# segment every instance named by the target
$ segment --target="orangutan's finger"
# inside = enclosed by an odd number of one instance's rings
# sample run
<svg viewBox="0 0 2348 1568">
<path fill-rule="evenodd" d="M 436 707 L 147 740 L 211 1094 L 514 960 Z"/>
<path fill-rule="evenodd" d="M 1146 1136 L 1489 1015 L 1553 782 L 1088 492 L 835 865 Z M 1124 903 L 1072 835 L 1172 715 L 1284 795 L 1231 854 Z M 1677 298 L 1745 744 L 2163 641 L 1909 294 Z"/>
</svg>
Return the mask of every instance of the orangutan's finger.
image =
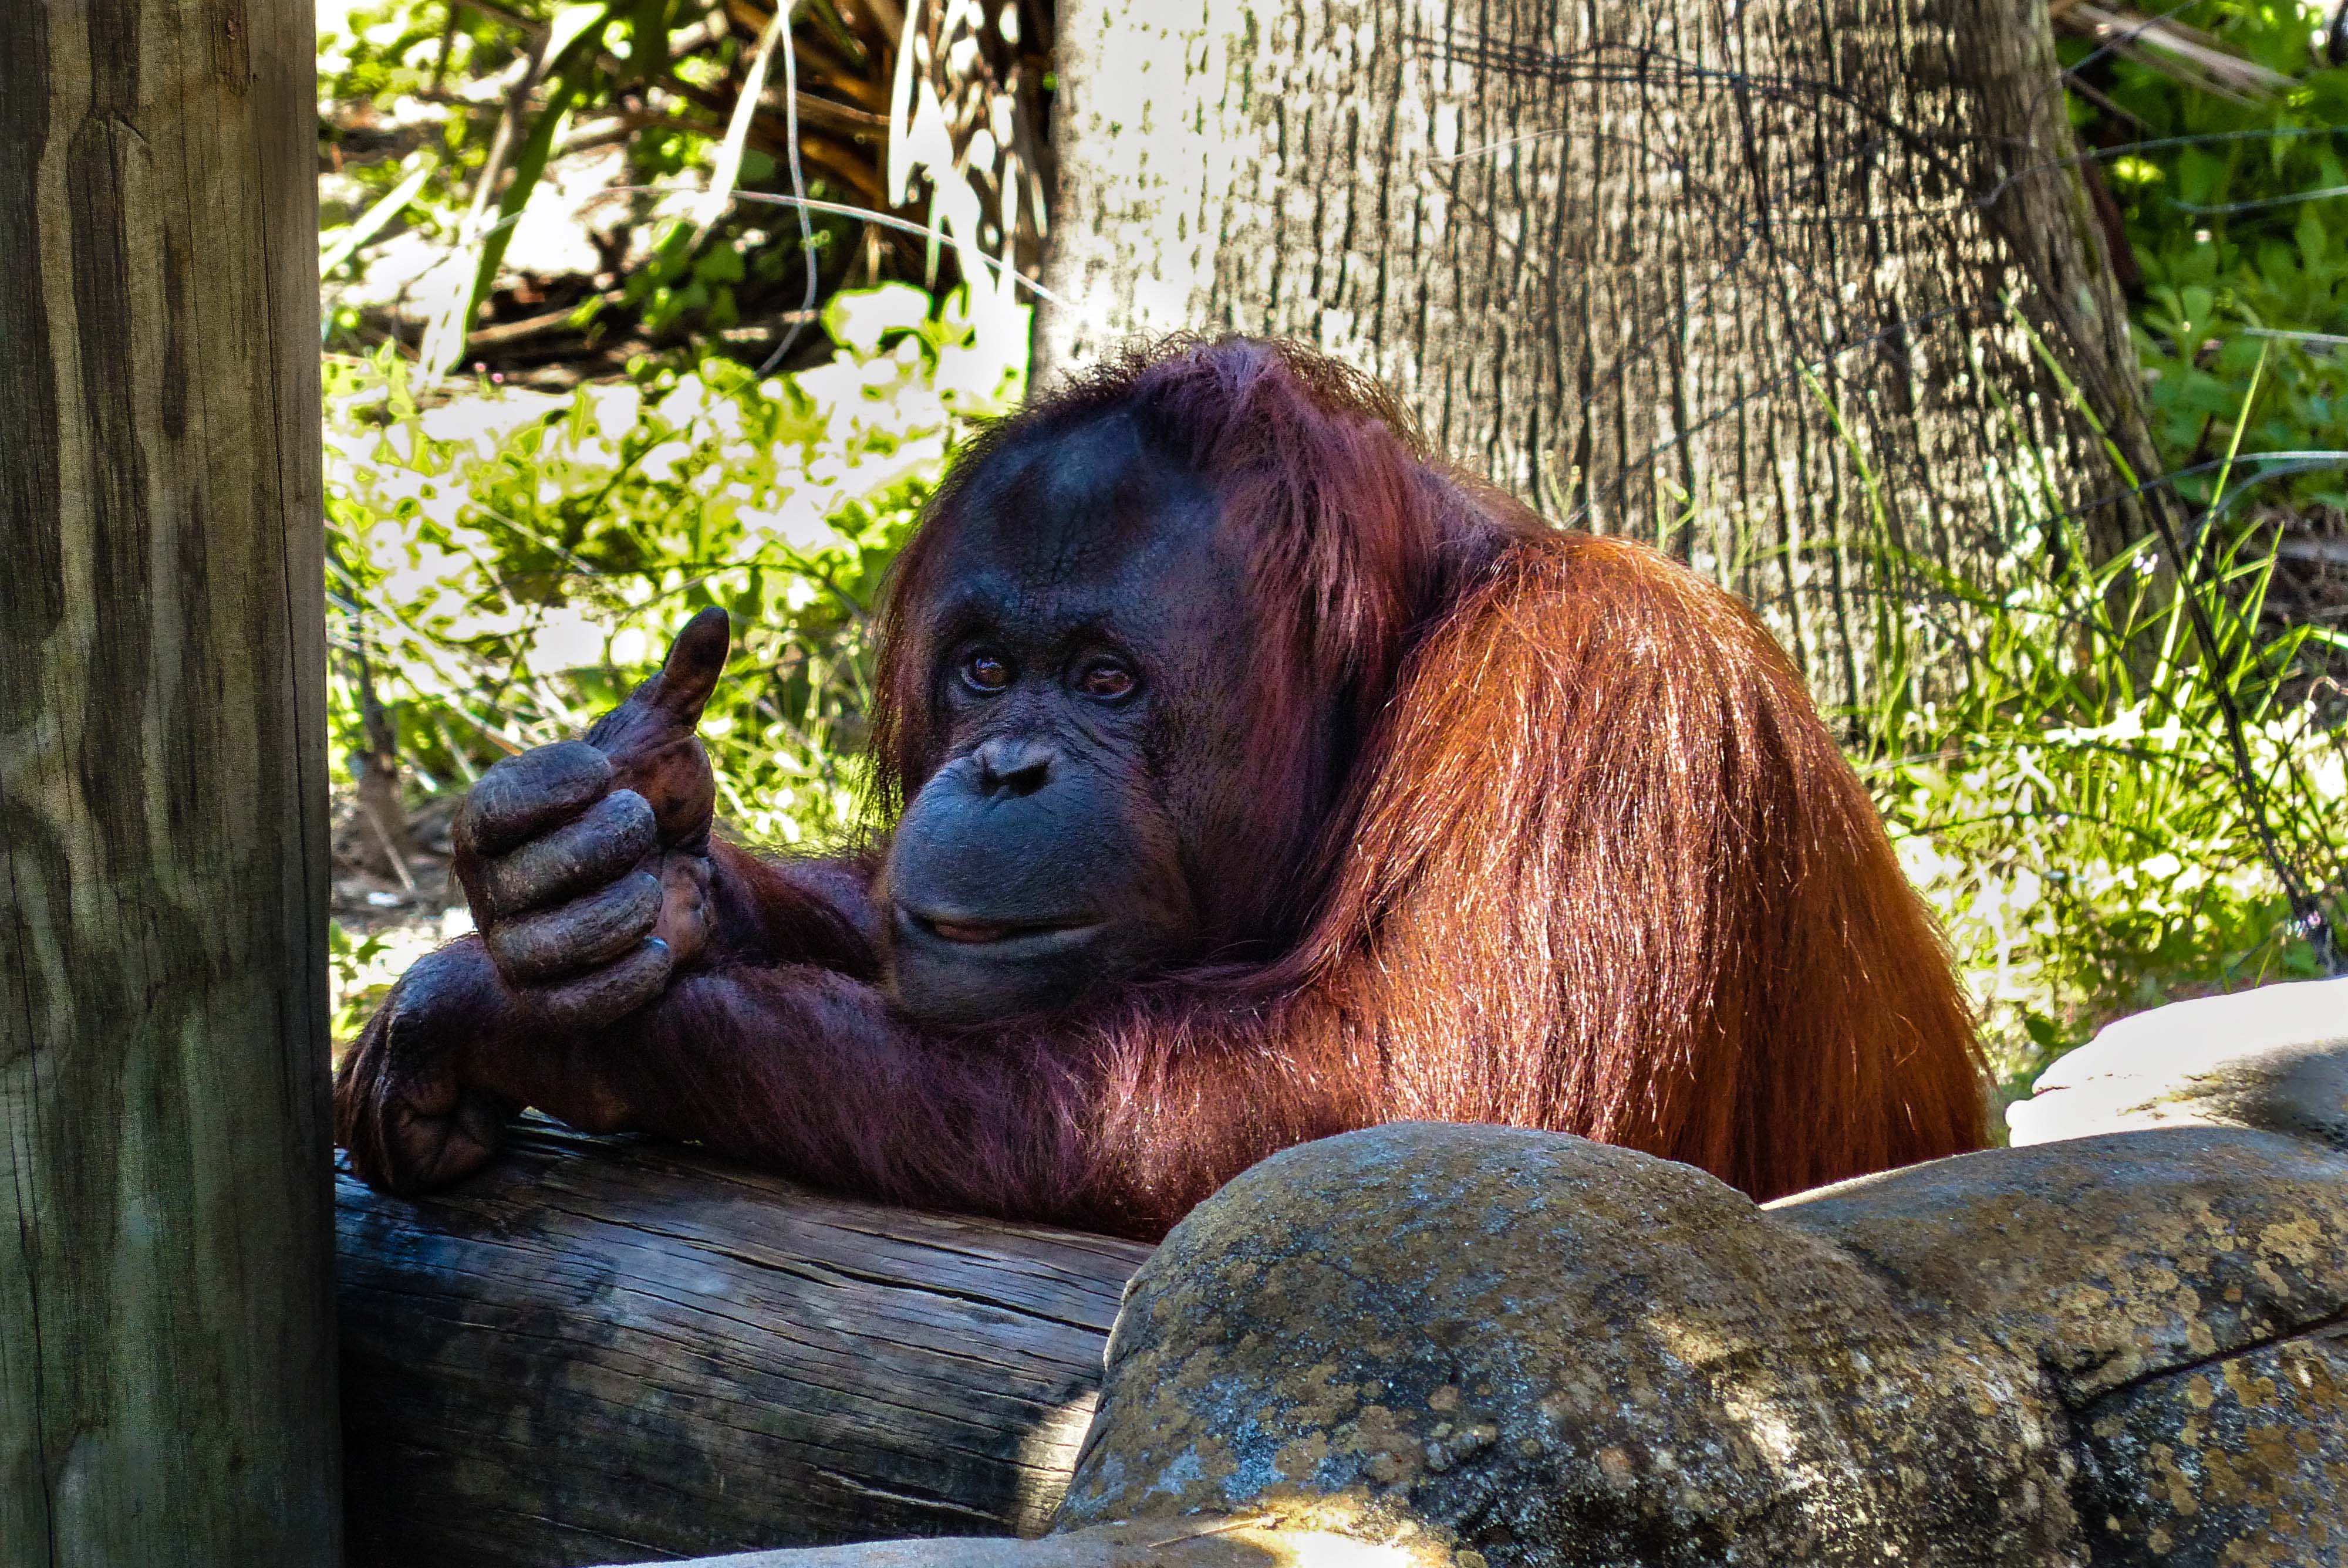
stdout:
<svg viewBox="0 0 2348 1568">
<path fill-rule="evenodd" d="M 514 984 L 533 984 L 597 968 L 621 957 L 652 931 L 662 912 L 664 890 L 660 877 L 639 871 L 563 905 L 500 921 L 485 929 L 484 938 L 502 973 Z"/>
<path fill-rule="evenodd" d="M 597 721 L 584 739 L 623 766 L 645 764 L 661 753 L 689 742 L 724 668 L 730 641 L 729 621 L 724 610 L 713 606 L 699 613 L 675 640 L 662 671 L 638 687 L 624 702 Z"/>
<path fill-rule="evenodd" d="M 633 868 L 654 846 L 657 834 L 652 807 L 633 791 L 619 790 L 602 796 L 574 820 L 481 865 L 475 878 L 477 897 L 489 907 L 473 911 L 484 928 L 512 916 L 546 908 L 617 879 Z"/>
<path fill-rule="evenodd" d="M 608 759 L 594 747 L 574 741 L 536 748 L 502 760 L 487 771 L 470 791 L 453 827 L 459 846 L 482 858 L 498 856 L 571 818 L 607 793 L 613 770 Z"/>
<path fill-rule="evenodd" d="M 535 989 L 529 993 L 529 1007 L 547 1023 L 561 1030 L 585 1030 L 607 1025 L 654 999 L 665 987 L 674 966 L 673 952 L 664 941 L 648 938 L 617 961 L 593 972 L 556 986 Z"/>
<path fill-rule="evenodd" d="M 722 607 L 711 606 L 698 612 L 674 641 L 661 671 L 634 696 L 663 711 L 687 731 L 696 726 L 708 700 L 723 674 L 730 643 L 730 620 Z"/>
</svg>

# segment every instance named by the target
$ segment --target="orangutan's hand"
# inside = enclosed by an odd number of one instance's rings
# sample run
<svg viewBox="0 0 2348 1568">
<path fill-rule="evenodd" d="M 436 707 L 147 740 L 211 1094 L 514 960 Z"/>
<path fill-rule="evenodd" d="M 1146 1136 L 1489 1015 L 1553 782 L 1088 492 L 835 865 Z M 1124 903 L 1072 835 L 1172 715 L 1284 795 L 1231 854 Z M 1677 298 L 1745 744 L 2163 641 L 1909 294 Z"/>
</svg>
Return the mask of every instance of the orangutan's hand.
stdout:
<svg viewBox="0 0 2348 1568">
<path fill-rule="evenodd" d="M 724 667 L 730 636 L 726 612 L 714 607 L 696 617 L 677 638 L 662 670 L 580 740 L 538 748 L 497 764 L 475 785 L 454 825 L 455 866 L 489 955 L 523 1014 L 560 1029 L 589 1028 L 609 1023 L 654 999 L 707 940 L 711 866 L 708 851 L 715 797 L 713 770 L 695 728 Z"/>
<path fill-rule="evenodd" d="M 477 937 L 468 937 L 423 957 L 405 973 L 342 1062 L 335 1082 L 335 1142 L 349 1151 L 353 1172 L 374 1187 L 406 1194 L 447 1186 L 487 1164 L 501 1146 L 506 1121 L 518 1106 L 464 1082 L 469 1052 L 496 1046 L 515 1020 L 504 986 Z"/>
</svg>

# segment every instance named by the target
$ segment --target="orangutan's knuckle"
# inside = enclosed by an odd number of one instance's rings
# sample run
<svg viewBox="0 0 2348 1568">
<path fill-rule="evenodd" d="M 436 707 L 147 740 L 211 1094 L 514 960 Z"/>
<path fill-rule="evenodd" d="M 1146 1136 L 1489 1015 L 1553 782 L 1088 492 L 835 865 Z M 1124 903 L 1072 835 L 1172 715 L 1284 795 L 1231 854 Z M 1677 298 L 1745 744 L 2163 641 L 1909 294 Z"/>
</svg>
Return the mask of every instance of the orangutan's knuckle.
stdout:
<svg viewBox="0 0 2348 1568">
<path fill-rule="evenodd" d="M 667 947 L 656 939 L 630 938 L 633 944 L 618 958 L 584 975 L 535 991 L 533 1009 L 539 1017 L 560 1029 L 582 1029 L 608 1023 L 656 998 L 665 984 L 671 962 Z"/>
<path fill-rule="evenodd" d="M 574 821 L 480 866 L 479 880 L 493 917 L 515 915 L 567 899 L 624 874 L 654 848 L 657 838 L 649 809 L 637 795 L 608 794 Z"/>
<path fill-rule="evenodd" d="M 659 915 L 662 891 L 656 877 L 635 872 L 597 891 L 554 908 L 505 921 L 490 928 L 488 938 L 503 971 L 523 979 L 542 979 L 598 966 L 620 958 L 652 928 Z"/>
<path fill-rule="evenodd" d="M 656 847 L 656 828 L 651 806 L 635 792 L 622 790 L 604 796 L 574 825 L 580 831 L 581 858 L 620 866 L 633 866 Z"/>
<path fill-rule="evenodd" d="M 569 1030 L 586 1027 L 596 1021 L 590 999 L 574 992 L 564 990 L 541 998 L 534 1010 L 545 1023 L 558 1030 Z"/>
<path fill-rule="evenodd" d="M 588 806 L 607 792 L 613 769 L 601 753 L 574 741 L 522 753 L 493 765 L 474 786 L 460 815 L 458 825 L 461 841 L 481 851 L 495 853 Z"/>
<path fill-rule="evenodd" d="M 664 988 L 672 968 L 672 953 L 667 944 L 656 938 L 647 938 L 612 967 L 610 999 L 614 1013 L 628 1011 L 654 999 Z"/>
<path fill-rule="evenodd" d="M 656 814 L 650 801 L 634 788 L 621 788 L 612 792 L 605 798 L 615 820 L 633 827 L 639 825 L 649 833 L 654 825 Z"/>
</svg>

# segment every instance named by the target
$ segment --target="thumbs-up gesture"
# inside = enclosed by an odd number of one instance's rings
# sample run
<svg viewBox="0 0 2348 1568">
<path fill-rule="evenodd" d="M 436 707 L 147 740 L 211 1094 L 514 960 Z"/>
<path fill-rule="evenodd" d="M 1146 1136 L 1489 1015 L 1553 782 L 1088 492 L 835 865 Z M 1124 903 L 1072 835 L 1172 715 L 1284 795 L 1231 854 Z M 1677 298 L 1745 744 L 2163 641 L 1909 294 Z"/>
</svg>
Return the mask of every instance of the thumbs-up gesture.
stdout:
<svg viewBox="0 0 2348 1568">
<path fill-rule="evenodd" d="M 491 961 L 527 1014 L 558 1028 L 591 1027 L 613 1021 L 658 997 L 676 970 L 697 955 L 707 937 L 714 775 L 695 728 L 724 667 L 729 642 L 727 615 L 714 606 L 696 616 L 675 641 L 662 670 L 579 740 L 540 747 L 498 763 L 478 781 L 454 824 L 455 866 Z"/>
</svg>

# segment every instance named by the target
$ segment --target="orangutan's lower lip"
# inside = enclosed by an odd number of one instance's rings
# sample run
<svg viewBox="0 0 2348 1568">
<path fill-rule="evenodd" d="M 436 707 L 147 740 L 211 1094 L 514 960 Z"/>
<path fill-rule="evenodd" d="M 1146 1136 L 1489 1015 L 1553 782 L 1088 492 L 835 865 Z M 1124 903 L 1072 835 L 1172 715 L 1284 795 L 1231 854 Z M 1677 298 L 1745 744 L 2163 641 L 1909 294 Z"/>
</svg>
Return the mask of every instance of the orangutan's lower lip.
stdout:
<svg viewBox="0 0 2348 1568">
<path fill-rule="evenodd" d="M 997 949 L 1009 956 L 1052 950 L 1083 939 L 1098 927 L 1090 918 L 1012 924 L 931 917 L 900 907 L 899 917 L 903 925 L 920 935 L 960 947 Z"/>
<path fill-rule="evenodd" d="M 933 920 L 928 923 L 929 930 L 948 941 L 971 944 L 992 942 L 1002 938 L 1015 928 L 1011 927 L 965 924 Z"/>
</svg>

